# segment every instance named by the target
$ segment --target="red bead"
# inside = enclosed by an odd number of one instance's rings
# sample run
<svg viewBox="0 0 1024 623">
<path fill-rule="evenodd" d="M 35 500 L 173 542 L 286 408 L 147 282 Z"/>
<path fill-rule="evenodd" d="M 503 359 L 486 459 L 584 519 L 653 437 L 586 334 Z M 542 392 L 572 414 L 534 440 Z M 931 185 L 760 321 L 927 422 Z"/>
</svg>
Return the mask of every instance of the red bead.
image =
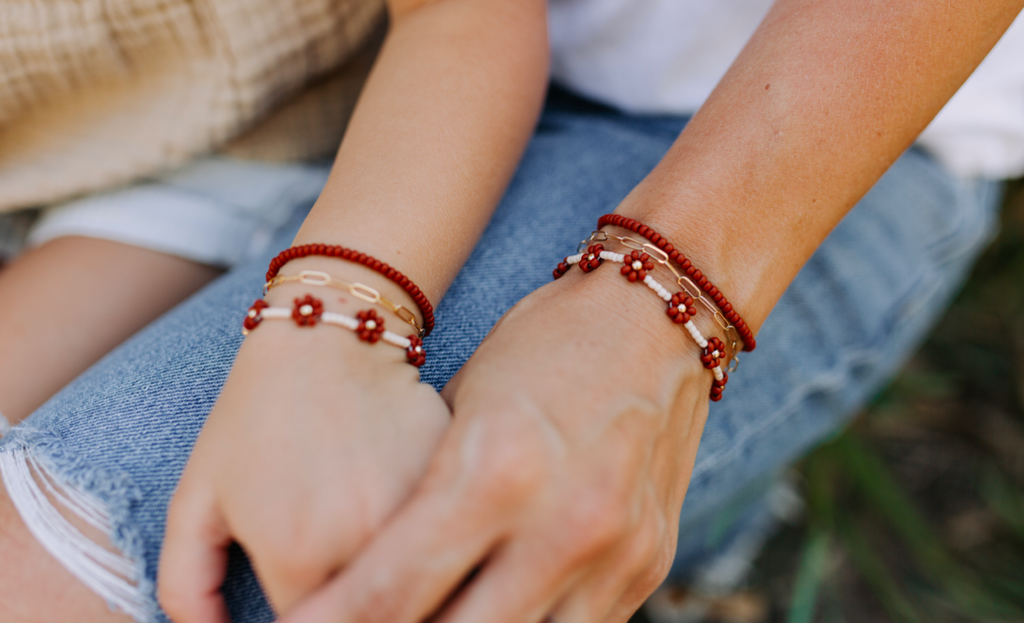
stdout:
<svg viewBox="0 0 1024 623">
<path fill-rule="evenodd" d="M 424 335 L 429 334 L 435 325 L 433 308 L 429 301 L 416 285 L 404 275 L 389 265 L 368 255 L 344 247 L 319 243 L 290 247 L 283 251 L 271 261 L 265 281 L 271 281 L 288 261 L 313 255 L 332 257 L 361 264 L 380 273 L 390 280 L 395 282 L 406 291 L 418 306 L 424 321 Z"/>
<path fill-rule="evenodd" d="M 377 343 L 381 338 L 385 330 L 385 320 L 377 315 L 374 309 L 360 311 L 356 316 L 360 321 L 355 331 L 359 339 L 372 343 Z M 374 326 L 368 326 L 372 322 Z"/>
<path fill-rule="evenodd" d="M 422 340 L 413 334 L 408 337 L 410 344 L 407 350 L 407 358 L 409 363 L 417 367 L 422 366 L 425 362 L 426 354 L 422 347 Z"/>
<path fill-rule="evenodd" d="M 307 294 L 304 298 L 295 298 L 293 302 L 292 318 L 296 323 L 300 327 L 304 326 L 309 327 L 315 326 L 320 319 L 324 309 L 322 301 L 319 299 Z"/>
<path fill-rule="evenodd" d="M 658 232 L 634 219 L 615 214 L 605 214 L 598 219 L 598 230 L 607 225 L 612 225 L 628 229 L 645 237 L 652 243 L 666 252 L 671 260 L 681 267 L 688 276 L 706 293 L 715 301 L 725 314 L 735 313 L 735 319 L 727 316 L 737 330 L 743 342 L 743 349 L 749 351 L 754 350 L 756 344 L 752 333 L 739 316 L 734 311 L 724 295 L 681 253 Z"/>
</svg>

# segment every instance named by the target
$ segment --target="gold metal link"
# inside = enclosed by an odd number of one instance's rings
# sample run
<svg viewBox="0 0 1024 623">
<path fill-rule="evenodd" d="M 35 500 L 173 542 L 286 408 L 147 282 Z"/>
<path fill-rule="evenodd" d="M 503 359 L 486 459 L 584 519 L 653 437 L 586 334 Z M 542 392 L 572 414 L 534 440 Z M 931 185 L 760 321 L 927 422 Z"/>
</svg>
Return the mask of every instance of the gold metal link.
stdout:
<svg viewBox="0 0 1024 623">
<path fill-rule="evenodd" d="M 625 237 L 617 237 L 619 242 L 628 248 L 632 250 L 638 250 L 642 251 L 647 243 L 636 239 Z"/>
<path fill-rule="evenodd" d="M 378 291 L 370 287 L 360 283 L 350 284 L 348 290 L 355 297 L 367 302 L 377 304 L 381 303 L 381 297 Z"/>
<path fill-rule="evenodd" d="M 401 319 L 407 323 L 418 328 L 415 314 L 410 310 L 400 305 L 396 305 L 395 309 L 391 310 Z"/>
<path fill-rule="evenodd" d="M 740 349 L 741 340 L 735 327 L 728 320 L 717 306 L 705 296 L 700 287 L 688 276 L 682 273 L 673 265 L 667 252 L 653 244 L 633 238 L 619 236 L 600 231 L 595 231 L 585 240 L 581 242 L 577 249 L 578 254 L 595 242 L 602 242 L 610 240 L 618 242 L 629 249 L 642 251 L 648 254 L 652 260 L 668 269 L 674 276 L 676 285 L 684 292 L 711 313 L 716 323 L 725 333 L 731 351 L 730 356 L 730 363 L 727 370 L 730 374 L 738 369 L 739 361 L 737 354 Z"/>
<path fill-rule="evenodd" d="M 657 262 L 671 268 L 669 264 L 669 255 L 661 249 L 656 246 L 649 243 L 645 243 L 642 248 Z"/>
<path fill-rule="evenodd" d="M 349 283 L 334 279 L 327 273 L 320 271 L 310 271 L 306 270 L 292 276 L 277 275 L 263 286 L 264 298 L 272 288 L 284 283 L 295 282 L 318 287 L 329 287 L 347 292 L 353 296 L 368 303 L 380 305 L 392 312 L 402 320 L 416 329 L 416 333 L 421 339 L 425 334 L 425 330 L 420 326 L 414 313 L 409 309 L 385 299 L 376 289 L 361 283 Z"/>
<path fill-rule="evenodd" d="M 325 272 L 304 270 L 298 274 L 298 281 L 306 285 L 323 286 L 329 285 L 331 281 L 331 276 Z"/>
</svg>

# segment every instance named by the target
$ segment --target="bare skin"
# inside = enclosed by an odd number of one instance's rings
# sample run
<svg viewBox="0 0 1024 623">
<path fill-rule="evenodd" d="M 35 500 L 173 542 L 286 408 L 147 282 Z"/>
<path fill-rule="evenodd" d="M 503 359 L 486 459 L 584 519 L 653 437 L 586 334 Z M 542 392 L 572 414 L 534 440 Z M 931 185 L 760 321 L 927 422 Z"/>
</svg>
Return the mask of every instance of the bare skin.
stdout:
<svg viewBox="0 0 1024 623">
<path fill-rule="evenodd" d="M 111 241 L 80 237 L 67 237 L 54 240 L 27 252 L 0 273 L 0 345 L 0 410 L 13 424 L 26 417 L 52 395 L 116 346 L 219 274 L 219 270 L 169 255 Z"/>
<path fill-rule="evenodd" d="M 109 241 L 79 237 L 59 238 L 28 252 L 0 272 L 0 335 L 0 411 L 13 423 L 20 421 L 68 382 L 117 345 L 216 276 L 219 270 L 161 253 Z M 73 620 L 85 623 L 125 623 L 130 617 L 110 611 L 105 603 L 69 573 L 41 547 L 18 516 L 0 480 L 0 573 L 0 620 L 13 623 L 48 623 Z M 110 547 L 108 538 L 71 515 L 65 517 L 95 542 Z"/>
<path fill-rule="evenodd" d="M 253 361 L 302 347 L 286 325 L 247 343 L 193 456 L 172 506 L 160 576 L 160 601 L 178 623 L 213 623 L 227 620 L 217 589 L 223 574 L 223 548 L 233 538 L 258 551 L 256 566 L 274 605 L 290 621 L 422 621 L 447 602 L 441 621 L 536 621 L 551 612 L 560 623 L 624 620 L 663 578 L 707 407 L 707 373 L 651 320 L 638 332 L 619 314 L 578 314 L 627 300 L 638 310 L 650 310 L 650 300 L 600 271 L 587 281 L 572 276 L 539 290 L 510 312 L 444 394 L 457 419 L 444 433 L 435 422 L 443 407 L 436 395 L 415 395 L 415 378 L 395 378 L 379 386 L 386 398 L 353 386 L 345 410 L 329 392 L 306 392 L 302 373 L 274 378 L 288 390 L 273 396 L 258 393 L 265 381 Z M 675 240 L 732 299 L 755 330 L 823 237 L 911 141 L 980 61 L 1021 8 L 1021 2 L 853 2 L 780 0 L 711 98 L 660 165 L 619 207 L 621 213 L 647 220 Z M 483 0 L 392 1 L 392 30 L 353 119 L 328 185 L 296 241 L 346 243 L 403 268 L 435 301 L 442 295 L 470 251 L 512 173 L 536 119 L 546 74 L 544 3 Z M 292 443 L 282 446 L 271 433 L 280 423 L 280 410 L 258 407 L 294 396 L 309 400 Z M 378 416 L 383 398 L 398 408 L 416 402 L 425 405 L 393 422 L 428 420 L 431 433 L 413 438 L 387 434 L 387 420 Z M 372 441 L 354 458 L 365 471 L 329 459 L 347 430 L 363 430 Z M 335 262 L 313 259 L 288 268 L 317 267 L 344 279 L 363 281 L 401 298 L 386 282 Z M 394 361 L 368 359 L 349 342 L 336 345 L 373 377 L 391 374 Z M 290 540 L 256 518 L 273 507 L 275 520 L 305 529 L 306 541 Z M 358 503 L 343 507 L 323 503 L 321 492 L 342 488 Z M 618 361 L 616 368 L 580 370 L 579 358 Z M 482 572 L 451 601 L 466 574 L 487 561 Z M 396 472 L 376 468 L 395 455 L 408 458 Z M 231 456 L 261 469 L 239 469 L 217 455 Z M 567 383 L 588 400 L 568 401 L 563 390 Z M 654 372 L 630 377 L 619 372 L 629 366 Z M 610 387 L 618 388 L 612 400 L 594 400 Z M 230 447 L 243 433 L 249 443 Z"/>
<path fill-rule="evenodd" d="M 0 567 L 0 620 L 13 623 L 53 623 L 59 621 L 75 621 L 83 623 L 130 623 L 131 617 L 110 611 L 106 604 L 45 551 L 22 522 L 0 481 L 0 559 L 3 563 Z M 111 549 L 107 537 L 69 517 L 90 539 Z"/>
</svg>

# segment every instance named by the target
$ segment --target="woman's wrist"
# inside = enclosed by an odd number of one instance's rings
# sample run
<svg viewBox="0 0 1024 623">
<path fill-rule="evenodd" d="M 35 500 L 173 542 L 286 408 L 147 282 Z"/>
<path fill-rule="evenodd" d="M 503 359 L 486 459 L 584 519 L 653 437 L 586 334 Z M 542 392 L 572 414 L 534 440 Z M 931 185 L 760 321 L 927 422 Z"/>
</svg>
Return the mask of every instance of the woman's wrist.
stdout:
<svg viewBox="0 0 1024 623">
<path fill-rule="evenodd" d="M 668 205 L 631 196 L 617 208 L 616 213 L 643 222 L 661 233 L 678 249 L 726 296 L 733 309 L 738 311 L 754 336 L 792 278 L 787 271 L 774 269 L 786 254 L 785 245 L 771 239 L 767 232 L 744 232 L 741 224 L 732 222 L 725 216 L 717 216 L 711 203 L 692 203 Z"/>
<path fill-rule="evenodd" d="M 286 348 L 317 346 L 311 352 L 312 357 L 368 358 L 382 364 L 405 362 L 417 367 L 426 361 L 421 339 L 424 324 L 417 308 L 405 289 L 379 272 L 362 264 L 319 255 L 312 255 L 288 261 L 276 270 L 274 278 L 265 286 L 263 299 L 257 301 L 248 311 L 243 324 L 244 332 L 250 337 L 269 335 L 255 341 L 280 349 L 283 342 L 289 342 Z"/>
<path fill-rule="evenodd" d="M 419 325 L 423 327 L 423 317 L 410 295 L 397 284 L 376 271 L 360 264 L 326 256 L 309 256 L 289 261 L 280 270 L 280 275 L 290 277 L 297 276 L 304 271 L 315 271 L 329 275 L 332 279 L 352 284 L 361 284 L 378 293 L 384 299 L 413 312 Z M 275 286 L 265 293 L 267 302 L 276 306 L 289 306 L 294 297 L 308 293 L 330 302 L 334 311 L 354 314 L 356 310 L 375 306 L 371 303 L 340 290 L 324 286 L 316 286 L 295 282 L 286 282 Z M 406 325 L 400 318 L 387 314 L 395 319 L 397 328 L 399 323 Z M 384 308 L 379 308 L 378 312 L 385 312 Z"/>
<path fill-rule="evenodd" d="M 593 331 L 593 338 L 614 346 L 614 361 L 642 361 L 646 376 L 650 376 L 657 386 L 663 386 L 663 381 L 667 379 L 675 386 L 682 377 L 697 376 L 711 383 L 712 375 L 703 368 L 699 359 L 703 351 L 686 331 L 667 316 L 665 303 L 642 283 L 629 281 L 619 272 L 619 265 L 607 264 L 587 274 L 577 269 L 571 270 L 551 286 L 557 290 L 556 299 L 578 310 L 577 319 Z M 721 330 L 709 313 L 699 311 L 691 320 L 704 336 L 719 336 Z M 729 364 L 723 358 L 723 368 Z"/>
</svg>

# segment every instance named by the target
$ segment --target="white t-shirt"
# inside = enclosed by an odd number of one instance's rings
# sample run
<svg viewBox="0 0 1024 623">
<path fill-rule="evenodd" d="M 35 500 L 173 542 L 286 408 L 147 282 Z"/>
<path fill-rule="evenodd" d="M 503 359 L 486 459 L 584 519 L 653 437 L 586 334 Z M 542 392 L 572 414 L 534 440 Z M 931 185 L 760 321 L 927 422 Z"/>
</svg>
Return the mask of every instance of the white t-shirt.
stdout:
<svg viewBox="0 0 1024 623">
<path fill-rule="evenodd" d="M 579 92 L 632 113 L 693 113 L 700 107 L 769 10 L 773 0 L 548 0 L 553 79 Z M 919 143 L 958 175 L 997 178 L 1013 177 L 1024 173 L 1024 15 L 1017 19 L 988 57 L 918 139 Z"/>
</svg>

